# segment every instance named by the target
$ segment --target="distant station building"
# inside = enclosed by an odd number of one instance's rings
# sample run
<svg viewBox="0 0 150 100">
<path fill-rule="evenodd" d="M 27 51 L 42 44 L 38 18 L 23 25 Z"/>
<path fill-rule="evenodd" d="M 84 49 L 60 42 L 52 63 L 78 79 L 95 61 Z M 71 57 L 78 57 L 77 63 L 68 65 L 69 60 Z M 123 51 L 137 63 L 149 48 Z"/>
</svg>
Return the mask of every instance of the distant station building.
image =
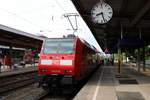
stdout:
<svg viewBox="0 0 150 100">
<path fill-rule="evenodd" d="M 25 51 L 30 49 L 31 50 L 35 50 L 40 51 L 42 43 L 43 43 L 44 38 L 42 37 L 37 36 L 32 34 L 30 34 L 26 32 L 21 31 L 10 27 L 6 26 L 0 24 L 0 56 L 3 62 L 1 63 L 5 64 L 4 58 L 6 58 L 6 56 L 11 58 L 11 65 L 15 63 L 21 62 L 23 59 L 24 54 L 25 56 Z"/>
</svg>

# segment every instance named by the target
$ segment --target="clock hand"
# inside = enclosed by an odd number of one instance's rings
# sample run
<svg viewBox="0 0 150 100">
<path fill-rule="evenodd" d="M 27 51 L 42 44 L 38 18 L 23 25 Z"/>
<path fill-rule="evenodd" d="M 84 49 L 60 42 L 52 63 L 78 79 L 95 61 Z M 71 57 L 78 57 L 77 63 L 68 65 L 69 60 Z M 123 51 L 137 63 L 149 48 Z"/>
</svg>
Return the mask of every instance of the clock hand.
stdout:
<svg viewBox="0 0 150 100">
<path fill-rule="evenodd" d="M 104 23 L 105 21 L 104 14 L 102 12 L 102 16 Z"/>
<path fill-rule="evenodd" d="M 95 15 L 98 16 L 102 14 L 102 12 L 97 14 Z"/>
</svg>

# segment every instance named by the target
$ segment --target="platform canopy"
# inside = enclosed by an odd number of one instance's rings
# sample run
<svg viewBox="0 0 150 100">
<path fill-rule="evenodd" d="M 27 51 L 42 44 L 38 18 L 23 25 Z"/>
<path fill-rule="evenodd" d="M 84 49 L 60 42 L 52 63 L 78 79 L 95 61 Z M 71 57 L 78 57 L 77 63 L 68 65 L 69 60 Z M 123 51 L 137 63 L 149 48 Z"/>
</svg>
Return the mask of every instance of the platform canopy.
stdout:
<svg viewBox="0 0 150 100">
<path fill-rule="evenodd" d="M 36 36 L 37 35 L 34 35 L 18 30 L 2 25 L 0 25 L 0 45 L 10 46 L 14 47 L 29 48 L 40 48 L 40 46 L 41 46 L 44 39 L 44 38 Z"/>
<path fill-rule="evenodd" d="M 150 0 L 72 0 L 72 1 L 76 8 L 87 24 L 93 33 L 93 34 L 101 47 L 103 50 L 104 51 L 106 47 L 112 52 L 116 52 L 117 51 L 117 47 L 118 41 L 119 39 L 120 41 L 121 37 L 140 37 L 145 41 L 145 45 L 146 45 L 150 44 L 150 4 Z M 113 16 L 111 20 L 106 24 L 100 25 L 102 24 L 99 24 L 93 23 L 91 16 L 91 10 L 98 2 L 103 1 L 107 3 L 112 7 L 113 11 Z"/>
</svg>

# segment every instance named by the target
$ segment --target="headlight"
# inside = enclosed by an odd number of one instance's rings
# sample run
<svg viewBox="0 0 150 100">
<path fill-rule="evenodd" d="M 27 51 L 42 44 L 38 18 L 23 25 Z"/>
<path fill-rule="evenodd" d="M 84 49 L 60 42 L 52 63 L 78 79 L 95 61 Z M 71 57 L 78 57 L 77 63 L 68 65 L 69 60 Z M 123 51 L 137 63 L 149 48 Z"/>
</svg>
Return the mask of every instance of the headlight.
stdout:
<svg viewBox="0 0 150 100">
<path fill-rule="evenodd" d="M 71 70 L 64 70 L 65 73 L 71 73 L 73 71 Z"/>
<path fill-rule="evenodd" d="M 73 65 L 73 61 L 71 60 L 60 60 L 60 65 Z"/>
<path fill-rule="evenodd" d="M 42 71 L 43 73 L 49 71 L 46 69 L 41 69 L 41 73 Z"/>
<path fill-rule="evenodd" d="M 52 65 L 52 60 L 41 60 L 41 65 Z"/>
</svg>

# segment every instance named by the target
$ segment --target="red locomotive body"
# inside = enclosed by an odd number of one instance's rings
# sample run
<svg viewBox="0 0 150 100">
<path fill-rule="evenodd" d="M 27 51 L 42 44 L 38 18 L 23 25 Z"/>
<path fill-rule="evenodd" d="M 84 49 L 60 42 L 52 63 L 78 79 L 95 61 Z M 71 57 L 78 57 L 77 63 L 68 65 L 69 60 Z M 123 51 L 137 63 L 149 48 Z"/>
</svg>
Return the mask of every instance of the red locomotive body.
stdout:
<svg viewBox="0 0 150 100">
<path fill-rule="evenodd" d="M 81 80 L 87 76 L 90 72 L 96 68 L 96 51 L 93 49 L 91 47 L 86 41 L 82 40 L 81 40 L 77 37 L 73 37 L 75 38 L 64 38 L 46 39 L 44 43 L 40 54 L 38 67 L 38 71 L 40 79 L 40 85 L 44 86 L 42 87 L 47 87 L 47 85 L 50 89 L 50 87 L 64 84 L 73 84 Z"/>
</svg>

